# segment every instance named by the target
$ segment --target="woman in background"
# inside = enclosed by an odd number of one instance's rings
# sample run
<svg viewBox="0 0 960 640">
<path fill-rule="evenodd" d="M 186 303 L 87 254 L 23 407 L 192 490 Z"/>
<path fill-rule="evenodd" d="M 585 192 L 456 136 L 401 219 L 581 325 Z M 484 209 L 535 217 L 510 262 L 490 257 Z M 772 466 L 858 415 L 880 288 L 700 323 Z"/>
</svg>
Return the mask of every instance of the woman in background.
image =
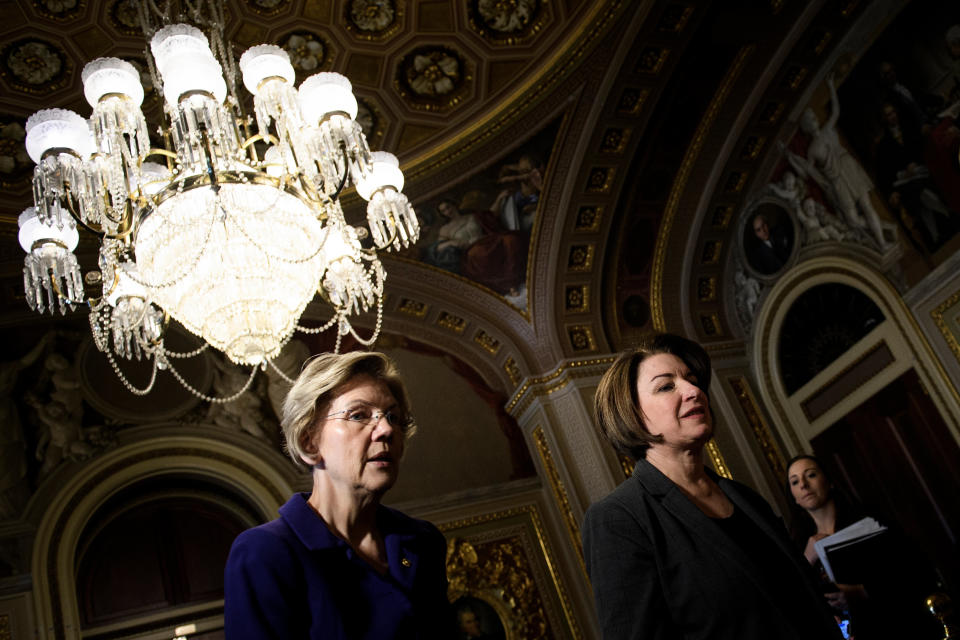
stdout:
<svg viewBox="0 0 960 640">
<path fill-rule="evenodd" d="M 703 449 L 713 434 L 713 419 L 707 393 L 711 375 L 709 356 L 700 345 L 676 335 L 658 334 L 619 356 L 603 377 L 596 392 L 595 405 L 599 426 L 618 452 L 637 461 L 632 476 L 587 511 L 583 525 L 584 552 L 604 640 L 632 639 L 797 640 L 840 638 L 839 630 L 809 577 L 810 572 L 767 503 L 748 487 L 718 476 L 704 466 Z"/>
<path fill-rule="evenodd" d="M 280 518 L 242 533 L 233 544 L 225 570 L 225 631 L 227 640 L 273 638 L 278 640 L 315 639 L 451 638 L 455 631 L 453 615 L 447 597 L 444 537 L 434 526 L 379 504 L 396 481 L 406 440 L 414 430 L 407 393 L 392 360 L 380 353 L 321 354 L 306 365 L 284 401 L 281 423 L 290 456 L 312 468 L 312 492 L 294 495 L 279 511 Z"/>
<path fill-rule="evenodd" d="M 825 598 L 839 620 L 850 620 L 849 634 L 857 640 L 870 640 L 892 638 L 938 638 L 942 633 L 930 615 L 925 613 L 923 604 L 926 594 L 921 584 L 934 582 L 924 576 L 923 562 L 916 562 L 923 553 L 907 543 L 894 531 L 889 530 L 877 539 L 878 550 L 874 561 L 861 568 L 864 572 L 856 584 L 833 583 L 827 576 L 815 547 L 816 542 L 864 518 L 867 514 L 838 491 L 816 457 L 808 455 L 799 455 L 790 460 L 787 466 L 787 486 L 800 512 L 793 518 L 793 538 L 808 562 L 818 573 Z M 928 589 L 933 590 L 933 584 L 927 584 Z"/>
</svg>

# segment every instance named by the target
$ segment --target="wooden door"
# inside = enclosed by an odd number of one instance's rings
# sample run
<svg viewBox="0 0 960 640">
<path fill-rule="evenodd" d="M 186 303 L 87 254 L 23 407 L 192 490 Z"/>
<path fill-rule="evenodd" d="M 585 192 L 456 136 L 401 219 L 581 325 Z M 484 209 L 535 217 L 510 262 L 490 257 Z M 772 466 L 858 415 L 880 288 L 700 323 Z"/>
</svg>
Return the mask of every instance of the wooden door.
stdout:
<svg viewBox="0 0 960 640">
<path fill-rule="evenodd" d="M 915 372 L 911 369 L 815 438 L 812 443 L 815 452 L 836 480 L 846 485 L 855 499 L 865 506 L 893 519 L 916 546 L 916 552 L 925 553 L 936 567 L 946 586 L 956 594 L 960 589 L 958 538 L 960 534 L 960 449 Z"/>
</svg>

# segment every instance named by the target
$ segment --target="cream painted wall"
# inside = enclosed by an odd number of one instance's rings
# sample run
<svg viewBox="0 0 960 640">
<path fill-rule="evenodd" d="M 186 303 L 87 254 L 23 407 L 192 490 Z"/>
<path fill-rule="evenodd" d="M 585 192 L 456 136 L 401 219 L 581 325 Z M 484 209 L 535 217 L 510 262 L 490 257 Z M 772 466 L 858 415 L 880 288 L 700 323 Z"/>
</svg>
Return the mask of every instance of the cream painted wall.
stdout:
<svg viewBox="0 0 960 640">
<path fill-rule="evenodd" d="M 502 483 L 509 480 L 512 472 L 508 442 L 501 431 L 493 408 L 480 399 L 466 381 L 445 364 L 442 358 L 414 353 L 401 349 L 384 349 L 397 363 L 408 389 L 418 424 L 418 431 L 410 442 L 401 467 L 400 479 L 384 500 L 388 505 Z"/>
</svg>

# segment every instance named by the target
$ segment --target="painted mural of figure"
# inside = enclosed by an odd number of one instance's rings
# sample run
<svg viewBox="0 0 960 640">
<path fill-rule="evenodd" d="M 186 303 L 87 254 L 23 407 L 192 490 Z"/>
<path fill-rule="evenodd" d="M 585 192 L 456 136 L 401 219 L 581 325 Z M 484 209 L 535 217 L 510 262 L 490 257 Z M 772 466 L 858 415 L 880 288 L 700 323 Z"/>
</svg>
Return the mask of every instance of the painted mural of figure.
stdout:
<svg viewBox="0 0 960 640">
<path fill-rule="evenodd" d="M 436 241 L 425 247 L 423 256 L 424 262 L 455 273 L 461 273 L 461 265 L 463 253 L 483 235 L 483 230 L 475 216 L 469 213 L 465 214 L 461 212 L 459 207 L 452 199 L 443 199 L 436 205 L 437 212 L 441 219 L 446 220 L 439 228 Z"/>
<path fill-rule="evenodd" d="M 870 199 L 870 193 L 873 187 L 869 178 L 859 163 L 840 142 L 836 126 L 841 111 L 832 74 L 827 80 L 832 106 L 829 118 L 822 127 L 813 111 L 809 108 L 802 113 L 799 127 L 811 139 L 806 159 L 782 147 L 790 164 L 800 176 L 813 178 L 828 196 L 835 209 L 840 212 L 849 226 L 869 229 L 880 249 L 885 250 L 895 243 L 887 239 L 885 232 L 893 232 L 895 226 L 881 220 Z"/>
<path fill-rule="evenodd" d="M 0 363 L 0 520 L 11 518 L 18 515 L 27 496 L 24 484 L 27 472 L 26 445 L 21 421 L 14 397 L 14 391 L 20 372 L 34 364 L 40 357 L 49 344 L 52 334 L 47 334 L 24 356 L 16 360 Z"/>
<path fill-rule="evenodd" d="M 473 209 L 466 207 L 464 211 L 451 199 L 444 199 L 436 206 L 439 215 L 447 220 L 439 229 L 437 240 L 424 249 L 423 258 L 425 262 L 461 275 L 506 296 L 516 296 L 524 283 L 529 237 L 529 232 L 504 229 L 493 212 L 479 208 Z M 470 192 L 463 198 L 466 204 L 476 204 L 476 194 Z"/>
<path fill-rule="evenodd" d="M 752 231 L 756 241 L 749 246 L 746 253 L 749 262 L 756 271 L 765 275 L 771 275 L 782 269 L 790 257 L 793 246 L 793 238 L 787 225 L 771 223 L 770 219 L 763 213 L 758 213 L 751 217 L 750 223 Z"/>
<path fill-rule="evenodd" d="M 894 104 L 887 102 L 880 108 L 885 129 L 876 146 L 876 158 L 878 181 L 892 210 L 900 211 L 902 207 L 910 218 L 918 219 L 924 243 L 931 252 L 940 246 L 955 231 L 949 210 L 936 192 L 924 156 L 924 141 L 919 131 L 903 125 L 899 112 Z"/>
<path fill-rule="evenodd" d="M 503 185 L 512 185 L 513 189 L 504 189 L 498 195 L 491 208 L 494 212 L 499 214 L 501 224 L 505 230 L 529 231 L 533 225 L 543 183 L 543 166 L 533 155 L 522 155 L 516 164 L 508 164 L 501 167 L 497 183 Z"/>
</svg>

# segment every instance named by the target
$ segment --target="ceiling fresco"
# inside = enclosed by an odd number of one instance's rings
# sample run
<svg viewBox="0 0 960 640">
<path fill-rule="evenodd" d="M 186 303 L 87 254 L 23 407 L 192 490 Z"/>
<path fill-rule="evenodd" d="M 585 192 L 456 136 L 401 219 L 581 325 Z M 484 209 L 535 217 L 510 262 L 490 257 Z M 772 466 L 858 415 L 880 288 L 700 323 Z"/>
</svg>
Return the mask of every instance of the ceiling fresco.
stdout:
<svg viewBox="0 0 960 640">
<path fill-rule="evenodd" d="M 852 66 L 903 7 L 903 2 L 863 3 L 733 2 L 526 0 L 509 3 L 425 0 L 235 0 L 228 3 L 227 33 L 236 53 L 259 41 L 277 43 L 289 52 L 299 75 L 334 69 L 351 78 L 371 146 L 396 152 L 407 179 L 406 190 L 426 230 L 417 247 L 383 260 L 388 271 L 385 328 L 464 358 L 490 387 L 508 395 L 567 360 L 600 357 L 655 329 L 674 329 L 718 344 L 740 338 L 745 330 L 732 301 L 747 290 L 734 277 L 736 260 L 743 261 L 744 213 L 756 191 L 781 178 L 785 162 L 776 144 L 794 137 L 801 108 L 809 103 L 826 114 L 826 74 L 835 67 L 841 97 Z M 0 321 L 11 331 L 37 330 L 20 294 L 22 256 L 15 243 L 16 217 L 29 202 L 31 166 L 22 149 L 24 119 L 36 109 L 56 105 L 87 113 L 78 76 L 85 60 L 104 55 L 120 56 L 144 68 L 143 45 L 131 0 L 34 0 L 0 5 L 0 235 Z M 306 320 L 323 322 L 322 309 L 309 307 Z M 347 192 L 344 209 L 355 212 L 360 201 Z M 56 322 L 82 328 L 82 317 Z"/>
</svg>

